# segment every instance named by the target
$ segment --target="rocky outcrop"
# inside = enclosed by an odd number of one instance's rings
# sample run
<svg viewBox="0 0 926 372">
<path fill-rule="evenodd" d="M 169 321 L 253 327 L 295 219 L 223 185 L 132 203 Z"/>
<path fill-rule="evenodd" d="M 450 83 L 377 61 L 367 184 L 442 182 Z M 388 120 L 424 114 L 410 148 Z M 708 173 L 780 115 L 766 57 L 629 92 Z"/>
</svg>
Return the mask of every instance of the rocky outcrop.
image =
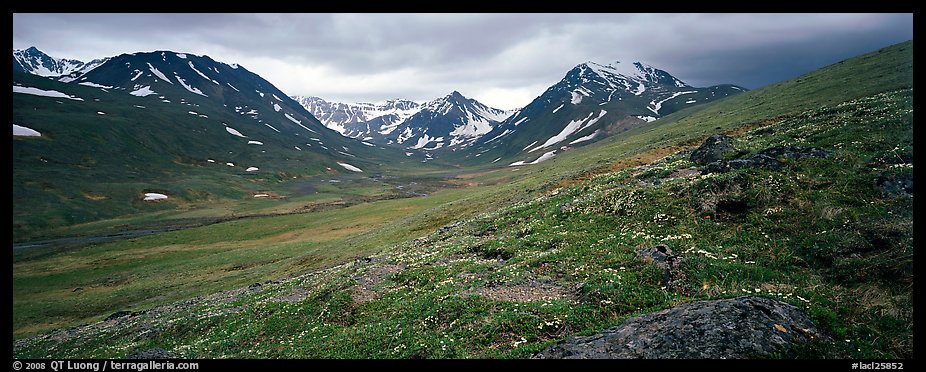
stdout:
<svg viewBox="0 0 926 372">
<path fill-rule="evenodd" d="M 789 146 L 774 146 L 761 151 L 745 159 L 723 160 L 714 161 L 708 164 L 704 167 L 704 172 L 725 173 L 734 170 L 745 168 L 761 168 L 773 170 L 779 170 L 784 164 L 780 159 L 822 158 L 829 156 L 832 152 L 821 148 L 811 147 Z"/>
<path fill-rule="evenodd" d="M 735 149 L 732 145 L 733 138 L 725 135 L 713 135 L 706 139 L 703 144 L 691 153 L 690 158 L 691 161 L 699 165 L 705 165 L 717 161 L 722 160 L 726 155 L 735 151 Z"/>
<path fill-rule="evenodd" d="M 794 350 L 815 340 L 826 338 L 823 334 L 803 311 L 786 303 L 762 297 L 740 297 L 709 301 L 694 301 L 663 310 L 634 317 L 619 326 L 610 328 L 597 335 L 571 338 L 552 345 L 533 357 L 543 359 L 617 359 L 636 358 L 659 359 L 725 359 L 766 357 L 773 353 L 780 356 L 790 356 Z"/>
</svg>

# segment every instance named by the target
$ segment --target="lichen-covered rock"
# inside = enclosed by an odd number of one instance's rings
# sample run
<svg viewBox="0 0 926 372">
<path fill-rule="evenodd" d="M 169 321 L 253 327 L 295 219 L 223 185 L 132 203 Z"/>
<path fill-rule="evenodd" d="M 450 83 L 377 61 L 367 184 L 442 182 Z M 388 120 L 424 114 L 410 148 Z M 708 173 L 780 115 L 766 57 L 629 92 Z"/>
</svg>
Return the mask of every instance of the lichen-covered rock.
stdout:
<svg viewBox="0 0 926 372">
<path fill-rule="evenodd" d="M 732 145 L 733 138 L 725 135 L 713 135 L 706 139 L 703 144 L 691 153 L 690 158 L 691 161 L 699 165 L 705 165 L 717 161 L 722 160 L 726 154 L 734 152 L 735 149 Z"/>
<path fill-rule="evenodd" d="M 796 349 L 812 341 L 826 337 L 803 311 L 789 304 L 768 298 L 750 296 L 708 301 L 694 301 L 663 310 L 634 317 L 619 326 L 610 328 L 597 335 L 571 338 L 552 345 L 533 357 L 544 359 L 568 358 L 573 359 L 623 359 L 636 358 L 659 359 L 716 359 L 751 358 L 766 357 L 775 352 L 780 356 L 787 356 Z"/>
<path fill-rule="evenodd" d="M 660 268 L 664 271 L 664 279 L 667 289 L 674 289 L 686 278 L 684 273 L 681 269 L 682 258 L 677 255 L 673 254 L 672 250 L 666 245 L 662 244 L 653 247 L 649 247 L 645 248 L 638 253 L 636 258 Z"/>
</svg>

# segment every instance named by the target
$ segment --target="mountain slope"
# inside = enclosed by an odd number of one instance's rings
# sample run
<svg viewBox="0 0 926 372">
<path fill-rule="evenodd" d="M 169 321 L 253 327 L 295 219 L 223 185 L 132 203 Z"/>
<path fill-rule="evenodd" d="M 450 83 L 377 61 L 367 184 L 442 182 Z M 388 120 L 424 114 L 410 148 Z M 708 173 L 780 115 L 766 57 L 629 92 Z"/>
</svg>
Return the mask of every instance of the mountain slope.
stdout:
<svg viewBox="0 0 926 372">
<path fill-rule="evenodd" d="M 628 63 L 618 62 L 608 65 L 586 62 L 570 70 L 561 81 L 547 89 L 543 94 L 502 122 L 477 142 L 473 153 L 465 155 L 473 162 L 476 157 L 486 155 L 478 162 L 487 162 L 486 159 L 511 159 L 517 157 L 526 159 L 517 164 L 534 163 L 549 158 L 569 147 L 584 145 L 608 136 L 622 132 L 689 106 L 712 102 L 725 97 L 745 91 L 745 89 L 731 85 L 720 85 L 704 88 L 691 87 L 668 73 L 640 62 Z"/>
<path fill-rule="evenodd" d="M 43 227 L 67 225 L 136 212 L 186 207 L 204 201 L 250 198 L 258 191 L 288 179 L 331 173 L 372 172 L 391 160 L 404 161 L 406 156 L 397 150 L 373 148 L 328 129 L 269 82 L 240 66 L 217 62 L 208 57 L 161 51 L 120 55 L 67 84 L 31 75 L 14 72 L 13 123 L 42 133 L 42 137 L 14 137 L 14 197 L 25 202 L 14 205 L 14 236 L 27 231 L 40 231 Z M 142 194 L 155 191 L 171 197 L 160 203 L 143 202 Z M 38 91 L 59 92 L 58 98 L 32 94 Z"/>
<path fill-rule="evenodd" d="M 83 74 L 97 67 L 106 62 L 109 58 L 97 59 L 85 63 L 77 60 L 58 58 L 54 58 L 49 56 L 35 47 L 31 47 L 25 50 L 13 50 L 12 55 L 13 72 L 23 72 L 41 76 L 57 76 L 75 74 Z"/>
</svg>

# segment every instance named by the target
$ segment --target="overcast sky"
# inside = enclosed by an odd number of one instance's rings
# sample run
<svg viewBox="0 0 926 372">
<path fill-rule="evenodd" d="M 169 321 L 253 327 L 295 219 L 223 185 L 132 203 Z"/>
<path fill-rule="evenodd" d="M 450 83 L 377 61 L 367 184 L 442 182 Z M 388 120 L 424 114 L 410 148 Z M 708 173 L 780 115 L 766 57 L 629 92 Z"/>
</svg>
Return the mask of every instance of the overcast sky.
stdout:
<svg viewBox="0 0 926 372">
<path fill-rule="evenodd" d="M 559 80 L 573 67 L 581 62 L 641 61 L 668 72 L 693 86 L 733 83 L 752 89 L 796 76 L 846 58 L 913 38 L 913 14 L 13 14 L 13 49 L 23 49 L 34 46 L 54 57 L 86 60 L 132 52 L 166 50 L 209 56 L 218 61 L 240 64 L 266 79 L 288 94 L 318 96 L 327 100 L 345 102 L 373 102 L 393 98 L 404 98 L 422 102 L 441 97 L 455 90 L 491 106 L 507 109 L 523 106 Z"/>
</svg>

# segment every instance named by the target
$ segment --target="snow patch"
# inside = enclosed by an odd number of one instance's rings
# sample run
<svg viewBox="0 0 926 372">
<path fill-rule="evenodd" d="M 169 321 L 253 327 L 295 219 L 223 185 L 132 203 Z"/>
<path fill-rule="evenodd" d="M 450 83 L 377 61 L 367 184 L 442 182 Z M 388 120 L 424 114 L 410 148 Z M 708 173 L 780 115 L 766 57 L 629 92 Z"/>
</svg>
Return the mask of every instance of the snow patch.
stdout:
<svg viewBox="0 0 926 372">
<path fill-rule="evenodd" d="M 145 195 L 143 200 L 146 201 L 150 201 L 166 199 L 168 198 L 168 196 L 164 194 L 158 193 L 147 193 L 143 194 Z"/>
<path fill-rule="evenodd" d="M 420 149 L 426 146 L 431 142 L 443 142 L 443 137 L 431 137 L 426 133 L 420 137 L 415 145 L 409 148 L 416 149 Z"/>
<path fill-rule="evenodd" d="M 638 115 L 634 117 L 647 121 L 645 122 L 651 122 L 657 120 L 657 118 L 652 116 L 642 116 Z"/>
<path fill-rule="evenodd" d="M 151 90 L 150 86 L 146 86 L 139 88 L 129 93 L 130 94 L 135 96 L 142 97 L 150 95 L 157 94 L 157 93 L 152 90 Z"/>
<path fill-rule="evenodd" d="M 205 79 L 211 81 L 217 85 L 221 85 L 218 82 L 210 78 L 203 73 L 196 69 L 192 62 L 193 61 L 188 61 L 188 64 L 191 69 Z"/>
<path fill-rule="evenodd" d="M 514 132 L 508 129 L 505 129 L 502 133 L 486 141 L 486 143 L 489 143 L 494 141 L 508 134 Z"/>
<path fill-rule="evenodd" d="M 241 133 L 237 130 L 233 128 L 226 126 L 225 128 L 227 132 L 233 135 L 243 138 L 247 138 L 246 136 Z"/>
<path fill-rule="evenodd" d="M 683 91 L 674 93 L 669 97 L 657 102 L 655 100 L 650 102 L 650 107 L 646 107 L 651 111 L 658 115 L 663 103 L 674 98 L 679 96 L 685 94 L 697 93 L 697 91 Z"/>
<path fill-rule="evenodd" d="M 564 127 L 561 132 L 547 140 L 545 143 L 530 150 L 529 153 L 558 143 L 564 140 L 573 134 L 578 133 L 594 124 L 608 112 L 606 110 L 602 110 L 597 117 L 593 118 L 594 112 L 590 112 L 588 116 L 582 119 L 573 120 Z"/>
<path fill-rule="evenodd" d="M 570 145 L 591 140 L 599 134 L 600 130 L 595 130 L 592 134 L 585 136 L 579 138 L 573 141 L 569 142 Z"/>
<path fill-rule="evenodd" d="M 31 87 L 17 86 L 13 86 L 11 90 L 15 93 L 20 93 L 41 96 L 59 98 L 65 98 L 74 100 L 83 101 L 83 99 L 75 96 L 71 96 L 61 92 L 52 90 L 44 90 L 37 88 Z"/>
<path fill-rule="evenodd" d="M 248 172 L 252 172 L 257 171 L 260 169 L 257 167 L 249 167 L 244 171 Z"/>
<path fill-rule="evenodd" d="M 575 105 L 580 104 L 584 96 L 580 94 L 579 95 L 576 91 L 572 91 L 570 92 L 571 96 L 571 103 Z"/>
<path fill-rule="evenodd" d="M 338 162 L 336 163 L 348 170 L 355 172 L 364 172 L 359 168 L 357 167 L 347 163 Z"/>
<path fill-rule="evenodd" d="M 295 123 L 306 130 L 317 134 L 317 132 L 305 126 L 298 120 L 291 116 L 287 113 L 284 113 L 284 116 L 288 119 Z"/>
<path fill-rule="evenodd" d="M 17 125 L 12 123 L 13 129 L 13 136 L 39 137 L 42 135 L 39 132 L 33 129 L 26 127 Z"/>
<path fill-rule="evenodd" d="M 531 143 L 522 149 L 522 151 L 526 150 L 538 142 L 539 141 L 535 141 Z"/>
<path fill-rule="evenodd" d="M 554 157 L 557 150 L 554 150 L 547 152 L 542 155 L 533 161 L 531 162 L 519 161 L 509 164 L 509 166 L 534 165 L 550 159 Z"/>
<path fill-rule="evenodd" d="M 258 145 L 263 145 L 263 143 L 259 141 L 249 140 L 248 143 L 250 146 L 251 144 Z M 228 129 L 227 127 L 226 129 Z"/>
<path fill-rule="evenodd" d="M 234 167 L 235 166 L 234 163 L 228 162 L 225 164 L 230 167 Z"/>
<path fill-rule="evenodd" d="M 278 133 L 282 133 L 274 127 L 269 124 L 265 123 L 263 124 L 265 125 Z"/>
<path fill-rule="evenodd" d="M 530 119 L 526 117 L 524 118 L 523 118 L 514 123 L 515 126 L 517 126 L 522 123 Z"/>
<path fill-rule="evenodd" d="M 196 94 L 206 97 L 209 97 L 206 95 L 196 87 L 193 87 L 187 84 L 186 83 L 180 76 L 175 74 L 175 76 L 178 81 L 184 88 L 193 93 Z"/>
<path fill-rule="evenodd" d="M 171 84 L 173 84 L 165 75 L 152 65 L 149 63 L 146 64 L 149 66 L 149 70 L 159 78 Z"/>
<path fill-rule="evenodd" d="M 279 104 L 275 103 L 273 105 L 275 111 L 278 112 L 281 110 L 281 106 Z"/>
<path fill-rule="evenodd" d="M 94 82 L 85 81 L 83 82 L 77 83 L 80 85 L 92 87 L 108 89 L 112 89 L 114 87 L 93 83 Z"/>
<path fill-rule="evenodd" d="M 561 104 L 561 105 L 557 107 L 557 108 L 552 111 L 552 113 L 556 113 L 559 110 L 565 105 L 563 104 Z"/>
</svg>

